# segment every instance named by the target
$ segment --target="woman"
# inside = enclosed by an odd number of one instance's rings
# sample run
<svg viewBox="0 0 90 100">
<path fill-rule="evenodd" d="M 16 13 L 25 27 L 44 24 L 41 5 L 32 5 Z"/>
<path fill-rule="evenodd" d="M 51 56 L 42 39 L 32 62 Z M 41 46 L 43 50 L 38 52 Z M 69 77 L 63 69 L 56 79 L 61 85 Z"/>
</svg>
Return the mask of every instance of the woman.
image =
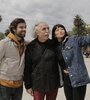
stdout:
<svg viewBox="0 0 90 100">
<path fill-rule="evenodd" d="M 62 63 L 61 68 L 63 73 L 64 85 L 64 89 L 65 95 L 67 100 L 84 100 L 86 91 L 86 84 L 90 83 L 90 81 L 86 67 L 84 61 L 81 51 L 81 47 L 83 47 L 87 45 L 90 45 L 90 36 L 76 37 L 78 36 L 71 36 L 71 37 L 67 35 L 67 32 L 64 26 L 60 24 L 58 24 L 54 26 L 52 32 L 52 38 L 55 42 L 56 40 L 57 46 L 57 52 L 59 60 L 59 62 L 63 62 L 63 65 Z M 61 56 L 62 54 L 62 58 Z"/>
</svg>

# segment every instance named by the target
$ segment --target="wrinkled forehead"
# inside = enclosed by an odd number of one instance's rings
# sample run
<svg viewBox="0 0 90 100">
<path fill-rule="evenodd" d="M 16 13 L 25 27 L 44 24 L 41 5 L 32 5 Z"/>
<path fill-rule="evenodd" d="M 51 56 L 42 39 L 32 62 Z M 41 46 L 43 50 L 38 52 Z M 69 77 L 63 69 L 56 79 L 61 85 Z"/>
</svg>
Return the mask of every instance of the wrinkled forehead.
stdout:
<svg viewBox="0 0 90 100">
<path fill-rule="evenodd" d="M 45 28 L 43 27 L 48 28 L 49 27 L 48 24 L 43 22 L 44 23 L 40 23 L 39 26 L 41 28 Z"/>
</svg>

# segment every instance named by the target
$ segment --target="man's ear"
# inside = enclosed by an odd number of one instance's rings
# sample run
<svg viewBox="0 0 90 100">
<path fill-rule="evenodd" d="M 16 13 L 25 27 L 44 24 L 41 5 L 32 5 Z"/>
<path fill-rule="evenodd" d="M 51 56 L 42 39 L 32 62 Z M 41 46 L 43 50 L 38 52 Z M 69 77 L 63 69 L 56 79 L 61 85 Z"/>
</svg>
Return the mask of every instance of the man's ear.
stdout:
<svg viewBox="0 0 90 100">
<path fill-rule="evenodd" d="M 39 33 L 36 34 L 39 35 Z"/>
</svg>

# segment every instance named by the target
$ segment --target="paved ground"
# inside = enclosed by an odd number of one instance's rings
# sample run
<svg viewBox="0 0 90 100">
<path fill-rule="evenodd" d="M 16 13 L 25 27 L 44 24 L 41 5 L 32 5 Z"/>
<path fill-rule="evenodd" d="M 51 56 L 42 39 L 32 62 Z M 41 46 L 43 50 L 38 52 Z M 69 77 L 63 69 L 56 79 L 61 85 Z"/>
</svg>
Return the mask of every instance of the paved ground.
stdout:
<svg viewBox="0 0 90 100">
<path fill-rule="evenodd" d="M 65 100 L 64 91 L 63 93 L 63 88 L 60 88 L 59 91 L 57 98 L 57 100 Z M 25 88 L 23 94 L 23 99 L 21 100 L 33 100 L 33 96 L 32 98 L 27 92 L 26 94 Z M 85 100 L 90 100 L 90 84 L 87 85 L 87 90 Z M 85 63 L 86 63 L 89 75 L 90 77 L 90 58 L 85 58 Z"/>
</svg>

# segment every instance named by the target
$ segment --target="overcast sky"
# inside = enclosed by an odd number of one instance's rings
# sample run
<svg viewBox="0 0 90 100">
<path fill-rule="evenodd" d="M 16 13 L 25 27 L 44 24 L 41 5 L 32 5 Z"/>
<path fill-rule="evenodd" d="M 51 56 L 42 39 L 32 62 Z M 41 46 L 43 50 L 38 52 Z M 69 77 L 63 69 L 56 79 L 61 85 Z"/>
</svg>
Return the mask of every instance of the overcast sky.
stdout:
<svg viewBox="0 0 90 100">
<path fill-rule="evenodd" d="M 1 14 L 3 19 L 2 22 L 0 24 L 0 31 L 3 32 L 7 29 L 10 23 L 13 19 L 17 17 L 21 17 L 25 19 L 27 24 L 27 32 L 26 39 L 31 39 L 31 36 L 32 26 L 36 23 L 40 21 L 44 21 L 48 23 L 51 28 L 54 27 L 52 26 L 59 23 L 62 24 L 66 27 L 67 31 L 72 29 L 73 25 L 73 21 L 76 14 L 79 14 L 82 18 L 87 24 L 90 24 L 90 0 L 0 0 L 0 16 Z"/>
</svg>

